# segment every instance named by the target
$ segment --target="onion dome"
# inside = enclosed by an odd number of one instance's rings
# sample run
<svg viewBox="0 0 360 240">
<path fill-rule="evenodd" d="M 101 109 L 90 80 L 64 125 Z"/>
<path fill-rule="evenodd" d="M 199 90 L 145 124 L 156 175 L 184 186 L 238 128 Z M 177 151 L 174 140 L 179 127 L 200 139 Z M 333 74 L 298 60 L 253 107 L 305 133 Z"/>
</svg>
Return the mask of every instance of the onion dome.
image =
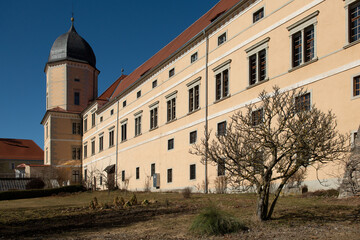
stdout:
<svg viewBox="0 0 360 240">
<path fill-rule="evenodd" d="M 91 47 L 76 31 L 74 25 L 74 20 L 75 19 L 71 18 L 72 23 L 71 27 L 69 31 L 59 36 L 55 41 L 52 46 L 48 59 L 48 63 L 56 62 L 66 60 L 71 60 L 73 61 L 87 63 L 95 68 L 96 68 L 96 58 L 94 53 Z"/>
</svg>

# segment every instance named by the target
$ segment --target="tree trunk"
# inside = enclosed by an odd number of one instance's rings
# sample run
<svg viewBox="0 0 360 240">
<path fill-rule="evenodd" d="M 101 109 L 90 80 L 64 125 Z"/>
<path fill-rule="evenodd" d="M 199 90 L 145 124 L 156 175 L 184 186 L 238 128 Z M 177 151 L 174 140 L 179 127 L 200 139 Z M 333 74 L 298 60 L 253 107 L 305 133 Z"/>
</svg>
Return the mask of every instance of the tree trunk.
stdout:
<svg viewBox="0 0 360 240">
<path fill-rule="evenodd" d="M 267 216 L 269 201 L 269 190 L 270 186 L 268 184 L 263 187 L 259 187 L 261 188 L 258 190 L 257 209 L 257 216 L 260 221 L 263 221 L 268 219 Z"/>
</svg>

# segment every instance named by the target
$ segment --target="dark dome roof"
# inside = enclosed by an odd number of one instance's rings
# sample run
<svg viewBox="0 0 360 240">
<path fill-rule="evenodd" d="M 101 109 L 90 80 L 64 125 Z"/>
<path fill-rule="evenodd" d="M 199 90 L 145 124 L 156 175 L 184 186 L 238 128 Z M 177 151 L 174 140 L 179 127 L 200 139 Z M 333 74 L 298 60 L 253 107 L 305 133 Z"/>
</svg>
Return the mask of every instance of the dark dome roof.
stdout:
<svg viewBox="0 0 360 240">
<path fill-rule="evenodd" d="M 54 42 L 49 55 L 48 59 L 48 63 L 60 61 L 65 60 L 70 60 L 88 63 L 96 69 L 96 58 L 94 53 L 92 49 L 88 43 L 77 33 L 74 27 L 73 22 L 69 31 L 59 36 Z"/>
</svg>

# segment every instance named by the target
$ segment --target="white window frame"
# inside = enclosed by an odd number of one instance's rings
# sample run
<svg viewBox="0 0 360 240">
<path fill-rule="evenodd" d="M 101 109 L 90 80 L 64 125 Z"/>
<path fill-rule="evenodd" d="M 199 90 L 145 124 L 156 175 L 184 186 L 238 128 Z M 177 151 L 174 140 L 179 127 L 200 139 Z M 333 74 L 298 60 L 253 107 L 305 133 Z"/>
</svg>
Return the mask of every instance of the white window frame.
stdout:
<svg viewBox="0 0 360 240">
<path fill-rule="evenodd" d="M 268 68 L 269 63 L 268 58 L 268 53 L 270 37 L 268 37 L 250 47 L 245 50 L 246 54 L 247 54 L 248 70 L 248 86 L 255 86 L 263 82 L 266 82 L 269 78 L 268 72 L 269 66 Z M 266 70 L 265 68 L 266 75 L 265 79 L 260 81 L 259 78 L 260 63 L 260 59 L 259 54 L 262 50 L 265 50 L 266 54 L 265 53 L 266 63 Z M 256 55 L 256 79 L 255 83 L 250 85 L 250 58 L 254 55 Z"/>
<path fill-rule="evenodd" d="M 120 138 L 121 142 L 123 142 L 127 141 L 128 132 L 127 128 L 128 120 L 127 118 L 123 120 L 120 123 L 121 129 Z M 123 126 L 125 126 L 125 138 L 123 138 Z"/>
<path fill-rule="evenodd" d="M 290 46 L 290 66 L 289 71 L 300 68 L 301 67 L 311 63 L 317 60 L 318 59 L 317 54 L 317 22 L 318 24 L 317 16 L 319 15 L 319 11 L 315 11 L 315 12 L 287 27 L 288 32 L 289 30 Z M 305 47 L 304 30 L 311 25 L 315 26 L 314 27 L 314 57 L 310 60 L 306 62 L 305 61 L 305 56 L 304 51 Z M 301 63 L 297 66 L 293 67 L 293 37 L 297 32 L 301 32 L 302 42 L 302 59 Z"/>
<path fill-rule="evenodd" d="M 142 115 L 143 111 L 142 110 L 134 114 L 134 131 L 135 129 L 134 135 L 135 137 L 141 135 L 142 133 Z M 137 120 L 137 118 L 139 123 L 137 124 L 136 125 Z"/>
<path fill-rule="evenodd" d="M 215 103 L 222 100 L 227 98 L 231 96 L 230 91 L 230 82 L 231 64 L 232 60 L 230 59 L 224 62 L 216 67 L 212 69 L 214 73 L 214 79 L 215 87 L 214 91 L 215 95 Z M 219 99 L 216 99 L 216 90 L 217 92 L 216 85 L 216 75 L 221 74 L 226 70 L 228 70 L 228 93 L 225 97 L 223 91 L 223 86 L 224 82 L 223 81 L 223 77 L 221 80 L 221 95 Z"/>
<path fill-rule="evenodd" d="M 201 103 L 200 93 L 201 77 L 199 77 L 194 80 L 190 82 L 187 84 L 188 90 L 188 112 L 191 113 L 196 111 L 200 109 Z M 199 96 L 198 103 L 199 101 L 198 108 L 195 108 L 195 92 L 194 90 L 193 105 L 194 106 L 192 111 L 190 111 L 190 90 L 193 89 L 195 90 L 196 89 L 194 88 L 198 86 L 199 88 Z"/>
<path fill-rule="evenodd" d="M 177 106 L 176 102 L 177 94 L 177 90 L 165 96 L 166 100 L 166 119 L 167 123 L 169 123 L 176 120 L 176 110 Z M 171 101 L 171 108 L 170 117 L 169 119 L 168 112 L 168 102 Z M 172 100 L 175 99 L 175 107 L 174 106 L 173 108 Z M 173 109 L 175 108 L 175 114 L 174 115 L 173 113 L 174 110 Z M 174 116 L 173 118 L 173 114 Z"/>
<path fill-rule="evenodd" d="M 198 59 L 198 51 L 194 52 L 194 53 L 190 55 L 190 62 L 191 64 L 197 61 Z M 193 62 L 192 58 L 195 54 L 196 56 L 196 58 Z"/>
<path fill-rule="evenodd" d="M 346 45 L 344 47 L 346 48 L 350 46 L 354 45 L 360 42 L 360 39 L 357 40 L 353 42 L 350 42 L 349 21 L 350 16 L 349 15 L 349 6 L 356 2 L 360 0 L 345 0 L 345 7 L 344 5 L 345 11 L 345 15 L 346 19 L 345 20 L 346 26 L 345 31 L 346 29 Z"/>
<path fill-rule="evenodd" d="M 159 101 L 157 101 L 155 102 L 150 105 L 149 106 L 150 122 L 150 128 L 148 129 L 153 130 L 159 127 Z M 156 121 L 156 125 L 153 123 L 152 122 L 153 119 L 152 118 L 151 112 L 155 110 L 153 109 L 157 109 Z M 153 128 L 152 125 L 152 124 L 154 124 Z"/>
<path fill-rule="evenodd" d="M 223 45 L 224 43 L 228 41 L 228 35 L 226 30 L 225 32 L 223 32 L 217 36 L 219 37 L 215 38 L 217 39 L 217 45 L 218 47 Z M 224 34 L 225 36 L 225 40 L 221 43 L 219 43 L 220 36 L 221 38 Z"/>
</svg>

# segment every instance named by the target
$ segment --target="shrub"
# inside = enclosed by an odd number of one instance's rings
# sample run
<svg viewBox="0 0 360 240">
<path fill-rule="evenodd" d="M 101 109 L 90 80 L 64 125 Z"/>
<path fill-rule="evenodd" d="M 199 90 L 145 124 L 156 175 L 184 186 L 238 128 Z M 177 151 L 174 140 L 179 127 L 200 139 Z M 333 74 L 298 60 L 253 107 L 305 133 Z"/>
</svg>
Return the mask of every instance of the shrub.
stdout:
<svg viewBox="0 0 360 240">
<path fill-rule="evenodd" d="M 187 187 L 182 190 L 182 194 L 185 199 L 187 199 L 191 197 L 192 189 L 189 187 Z"/>
<path fill-rule="evenodd" d="M 215 205 L 211 204 L 211 205 L 205 208 L 194 220 L 191 226 L 190 231 L 200 235 L 222 235 L 240 230 L 246 230 L 247 228 L 241 223 L 229 214 L 219 209 Z"/>
<path fill-rule="evenodd" d="M 135 194 L 133 194 L 129 202 L 130 202 L 131 205 L 136 205 L 137 203 L 137 198 Z"/>
<path fill-rule="evenodd" d="M 29 182 L 26 184 L 26 189 L 42 189 L 46 186 L 45 185 L 44 181 L 38 178 L 34 178 L 36 179 L 33 179 Z"/>
</svg>

